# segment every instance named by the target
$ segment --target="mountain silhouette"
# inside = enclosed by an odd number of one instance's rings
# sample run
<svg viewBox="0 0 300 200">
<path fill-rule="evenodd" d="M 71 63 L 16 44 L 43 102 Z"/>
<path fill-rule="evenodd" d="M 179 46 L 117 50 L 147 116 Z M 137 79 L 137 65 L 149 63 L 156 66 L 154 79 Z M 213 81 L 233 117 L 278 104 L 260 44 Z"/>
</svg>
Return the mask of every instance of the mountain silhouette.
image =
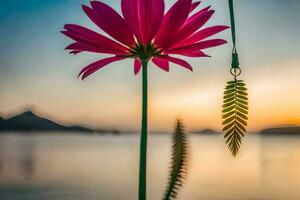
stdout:
<svg viewBox="0 0 300 200">
<path fill-rule="evenodd" d="M 191 133 L 198 134 L 208 135 L 217 134 L 221 134 L 221 133 L 215 130 L 209 128 L 205 128 L 207 129 L 203 129 L 198 131 L 194 131 Z"/>
<path fill-rule="evenodd" d="M 35 114 L 31 111 L 28 111 L 21 114 L 8 119 L 4 119 L 0 117 L 0 132 L 14 131 L 31 132 L 52 132 L 56 131 L 63 132 L 82 132 L 91 133 L 96 132 L 100 133 L 109 132 L 118 133 L 118 131 L 96 130 L 94 130 L 87 128 L 79 126 L 65 126 L 57 123 L 48 119 L 40 117 Z"/>
<path fill-rule="evenodd" d="M 260 132 L 260 134 L 265 135 L 290 135 L 288 136 L 295 135 L 300 135 L 300 127 L 298 126 L 292 126 L 290 127 L 285 127 L 271 128 L 265 129 Z"/>
</svg>

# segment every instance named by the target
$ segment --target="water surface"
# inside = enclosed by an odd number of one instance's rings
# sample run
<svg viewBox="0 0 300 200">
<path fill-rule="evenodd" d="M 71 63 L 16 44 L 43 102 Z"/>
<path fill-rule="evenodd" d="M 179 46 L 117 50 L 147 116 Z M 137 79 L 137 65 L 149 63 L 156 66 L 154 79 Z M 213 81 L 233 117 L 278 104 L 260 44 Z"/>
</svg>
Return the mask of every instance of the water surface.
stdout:
<svg viewBox="0 0 300 200">
<path fill-rule="evenodd" d="M 139 150 L 139 136 L 134 134 L 117 136 L 113 135 L 93 136 L 87 136 L 75 134 L 22 135 L 17 134 L 0 134 L 0 200 L 124 200 L 132 200 L 137 199 L 137 194 Z M 289 137 L 249 135 L 244 141 L 241 152 L 237 158 L 232 158 L 225 145 L 221 135 L 190 135 L 189 139 L 191 148 L 188 179 L 178 198 L 184 200 L 300 200 L 300 137 Z M 168 172 L 171 140 L 170 135 L 151 134 L 149 138 L 148 169 L 148 200 L 154 200 L 161 199 L 166 184 Z"/>
</svg>

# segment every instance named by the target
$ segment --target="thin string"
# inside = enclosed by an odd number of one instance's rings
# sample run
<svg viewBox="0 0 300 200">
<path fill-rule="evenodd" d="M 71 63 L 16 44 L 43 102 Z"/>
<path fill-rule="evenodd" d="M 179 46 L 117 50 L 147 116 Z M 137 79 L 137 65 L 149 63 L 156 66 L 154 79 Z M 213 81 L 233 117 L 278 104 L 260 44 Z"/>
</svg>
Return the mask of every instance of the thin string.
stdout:
<svg viewBox="0 0 300 200">
<path fill-rule="evenodd" d="M 232 34 L 233 49 L 232 52 L 232 62 L 231 67 L 235 69 L 239 68 L 239 60 L 237 51 L 236 46 L 236 31 L 235 22 L 234 9 L 233 0 L 228 0 L 229 4 L 230 17 Z"/>
<path fill-rule="evenodd" d="M 234 47 L 235 50 L 236 48 L 236 40 L 235 25 L 235 18 L 234 13 L 233 0 L 229 0 L 229 5 L 230 17 L 231 25 L 232 35 L 232 39 Z"/>
</svg>

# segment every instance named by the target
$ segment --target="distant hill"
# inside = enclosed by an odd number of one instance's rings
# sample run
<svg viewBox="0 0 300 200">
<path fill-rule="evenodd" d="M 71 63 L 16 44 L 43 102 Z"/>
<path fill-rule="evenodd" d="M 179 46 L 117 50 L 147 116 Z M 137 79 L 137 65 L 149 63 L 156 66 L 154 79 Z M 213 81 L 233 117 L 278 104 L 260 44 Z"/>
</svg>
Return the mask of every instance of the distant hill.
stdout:
<svg viewBox="0 0 300 200">
<path fill-rule="evenodd" d="M 199 131 L 194 131 L 191 133 L 198 134 L 208 134 L 206 135 L 215 134 L 219 134 L 221 133 L 212 129 L 204 129 Z"/>
<path fill-rule="evenodd" d="M 57 123 L 45 118 L 40 117 L 35 114 L 31 111 L 28 111 L 21 114 L 8 119 L 4 119 L 0 117 L 0 132 L 16 131 L 27 132 L 56 132 L 54 131 L 61 132 L 80 132 L 91 133 L 95 132 L 102 133 L 108 132 L 119 133 L 119 131 L 115 130 L 111 131 L 103 130 L 93 130 L 88 128 L 77 126 L 65 126 Z"/>
<path fill-rule="evenodd" d="M 299 126 L 295 126 L 293 127 L 283 127 L 273 128 L 265 129 L 259 133 L 262 135 L 299 135 L 300 137 L 300 128 Z"/>
</svg>

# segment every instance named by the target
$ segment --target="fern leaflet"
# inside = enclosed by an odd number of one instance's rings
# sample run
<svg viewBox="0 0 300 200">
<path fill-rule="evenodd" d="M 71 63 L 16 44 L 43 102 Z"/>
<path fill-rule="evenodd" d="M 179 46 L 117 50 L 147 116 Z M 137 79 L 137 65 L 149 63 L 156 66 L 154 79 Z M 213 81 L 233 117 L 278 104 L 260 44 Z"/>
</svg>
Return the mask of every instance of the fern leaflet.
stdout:
<svg viewBox="0 0 300 200">
<path fill-rule="evenodd" d="M 169 181 L 163 200 L 168 200 L 175 199 L 186 178 L 187 174 L 188 154 L 188 148 L 189 150 L 188 144 L 187 137 L 184 131 L 184 128 L 180 120 L 178 120 L 174 134 L 172 140 L 172 157 L 171 168 L 169 176 Z"/>
<path fill-rule="evenodd" d="M 247 118 L 248 112 L 248 97 L 246 85 L 242 80 L 227 81 L 227 85 L 225 89 L 223 100 L 223 130 L 225 134 L 224 137 L 226 140 L 226 144 L 228 144 L 229 149 L 234 157 L 238 154 L 242 141 L 242 139 L 246 133 L 246 129 L 248 117 Z"/>
</svg>

